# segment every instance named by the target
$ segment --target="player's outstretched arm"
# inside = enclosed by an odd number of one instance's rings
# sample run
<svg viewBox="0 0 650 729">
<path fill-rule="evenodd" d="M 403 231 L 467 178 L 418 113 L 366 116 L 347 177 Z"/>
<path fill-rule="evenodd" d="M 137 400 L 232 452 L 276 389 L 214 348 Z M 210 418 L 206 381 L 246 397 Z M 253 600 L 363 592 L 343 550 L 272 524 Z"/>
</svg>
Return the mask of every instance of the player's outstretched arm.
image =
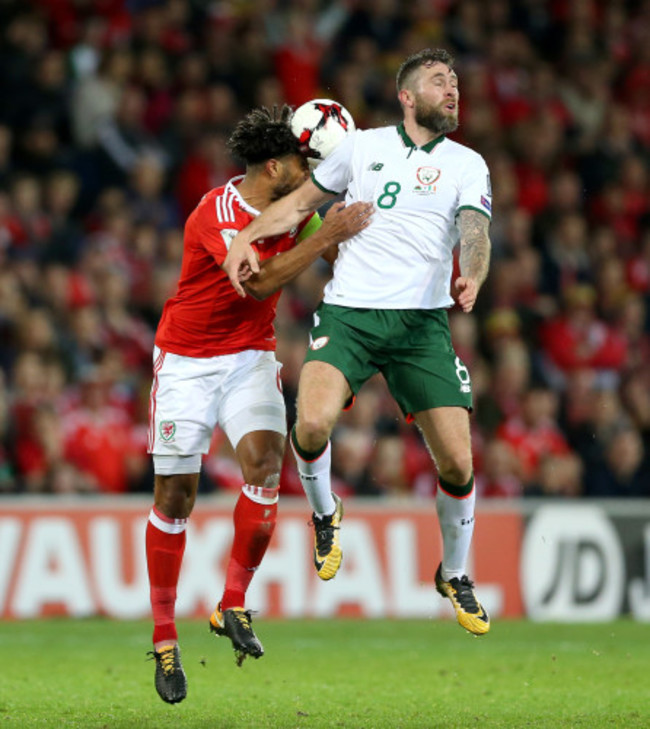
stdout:
<svg viewBox="0 0 650 729">
<path fill-rule="evenodd" d="M 260 300 L 272 294 L 304 270 L 328 249 L 359 233 L 369 225 L 374 208 L 372 203 L 358 202 L 346 207 L 344 202 L 333 204 L 325 217 L 321 227 L 302 242 L 290 250 L 265 260 L 261 263 L 259 272 L 251 276 L 243 285 L 247 293 Z"/>
<path fill-rule="evenodd" d="M 471 312 L 473 308 L 480 289 L 487 276 L 489 268 L 491 245 L 489 237 L 489 219 L 480 212 L 470 209 L 460 210 L 458 222 L 460 233 L 460 275 L 452 284 L 452 296 L 466 314 Z"/>
<path fill-rule="evenodd" d="M 306 215 L 315 210 L 333 196 L 323 192 L 309 178 L 297 189 L 288 195 L 274 202 L 253 221 L 233 238 L 222 267 L 227 274 L 233 286 L 239 295 L 243 298 L 246 294 L 242 283 L 254 273 L 259 273 L 259 262 L 251 243 L 260 238 L 276 235 L 286 232 L 300 223 Z"/>
</svg>

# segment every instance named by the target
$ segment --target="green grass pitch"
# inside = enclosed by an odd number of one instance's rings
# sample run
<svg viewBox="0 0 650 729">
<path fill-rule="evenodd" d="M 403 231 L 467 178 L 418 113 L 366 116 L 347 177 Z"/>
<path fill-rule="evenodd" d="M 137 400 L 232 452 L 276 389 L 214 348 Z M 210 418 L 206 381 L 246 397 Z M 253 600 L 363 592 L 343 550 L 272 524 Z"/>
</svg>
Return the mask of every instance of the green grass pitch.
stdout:
<svg viewBox="0 0 650 729">
<path fill-rule="evenodd" d="M 650 667 L 649 626 L 629 621 L 592 625 L 536 624 L 525 621 L 495 621 L 490 635 L 475 639 L 451 621 L 341 620 L 257 620 L 254 625 L 267 654 L 256 662 L 249 658 L 237 669 L 229 640 L 209 635 L 206 621 L 182 621 L 179 625 L 183 661 L 189 681 L 188 699 L 174 707 L 160 701 L 153 686 L 154 664 L 146 661 L 151 629 L 149 622 L 58 619 L 0 623 L 0 729 L 43 727 L 95 729 L 149 728 L 154 729 L 208 728 L 385 729 L 447 727 L 650 727 Z"/>
</svg>

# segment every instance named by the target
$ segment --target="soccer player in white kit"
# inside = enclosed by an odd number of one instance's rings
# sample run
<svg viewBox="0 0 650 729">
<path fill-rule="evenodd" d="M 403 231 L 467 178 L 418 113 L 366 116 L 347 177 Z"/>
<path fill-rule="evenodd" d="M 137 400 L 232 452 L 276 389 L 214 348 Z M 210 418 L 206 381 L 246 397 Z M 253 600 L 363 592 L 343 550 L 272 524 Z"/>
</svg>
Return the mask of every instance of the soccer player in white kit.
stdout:
<svg viewBox="0 0 650 729">
<path fill-rule="evenodd" d="M 182 267 L 176 294 L 166 302 L 156 334 L 149 425 L 149 450 L 153 455 L 155 477 L 154 498 L 146 529 L 146 551 L 154 629 L 155 687 L 163 701 L 176 704 L 187 696 L 187 680 L 181 663 L 175 619 L 176 592 L 184 549 L 186 525 L 196 499 L 202 455 L 207 453 L 214 428 L 219 424 L 229 439 L 242 469 L 244 483 L 233 514 L 234 538 L 223 594 L 210 618 L 210 629 L 231 639 L 239 664 L 248 655 L 258 658 L 264 651 L 251 626 L 251 614 L 245 607 L 245 593 L 268 546 L 276 521 L 280 473 L 286 437 L 286 419 L 273 323 L 281 287 L 321 255 L 331 258 L 338 243 L 363 229 L 372 213 L 372 204 L 340 205 L 328 213 L 321 228 L 318 214 L 297 222 L 286 234 L 268 237 L 255 245 L 261 271 L 246 283 L 249 298 L 241 299 L 233 290 L 221 267 L 232 238 L 272 202 L 299 186 L 307 177 L 309 167 L 289 126 L 291 110 L 287 105 L 280 110 L 255 109 L 237 125 L 228 143 L 232 153 L 246 163 L 246 174 L 206 193 L 186 223 Z"/>
<path fill-rule="evenodd" d="M 380 371 L 405 415 L 419 426 L 439 473 L 436 503 L 443 540 L 443 557 L 434 577 L 437 590 L 452 602 L 459 624 L 476 636 L 489 631 L 489 617 L 477 598 L 466 568 L 473 532 L 475 499 L 469 417 L 472 401 L 470 373 L 452 349 L 446 310 L 456 302 L 464 312 L 471 312 L 489 269 L 490 247 L 491 190 L 488 168 L 480 154 L 445 137 L 458 127 L 459 90 L 451 56 L 442 49 L 426 49 L 407 58 L 397 73 L 397 90 L 404 117 L 399 125 L 351 133 L 298 190 L 274 204 L 234 239 L 223 267 L 235 288 L 243 296 L 242 282 L 258 267 L 249 245 L 259 237 L 283 232 L 338 193 L 346 192 L 346 202 L 373 201 L 377 210 L 370 225 L 340 247 L 333 274 L 315 316 L 310 345 L 299 382 L 297 423 L 290 436 L 302 483 L 313 510 L 315 531 L 314 562 L 321 579 L 332 579 L 339 568 L 342 556 L 338 536 L 343 507 L 330 486 L 330 434 L 341 410 L 370 376 Z M 459 243 L 460 275 L 452 281 L 454 247 Z"/>
</svg>

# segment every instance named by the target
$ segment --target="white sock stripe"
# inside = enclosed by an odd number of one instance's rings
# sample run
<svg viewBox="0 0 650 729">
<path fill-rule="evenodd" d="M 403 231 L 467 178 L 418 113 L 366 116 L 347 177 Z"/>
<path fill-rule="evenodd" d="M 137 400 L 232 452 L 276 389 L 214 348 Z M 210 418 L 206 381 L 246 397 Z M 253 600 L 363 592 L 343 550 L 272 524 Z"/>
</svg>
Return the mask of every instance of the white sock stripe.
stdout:
<svg viewBox="0 0 650 729">
<path fill-rule="evenodd" d="M 242 492 L 255 503 L 266 505 L 271 505 L 277 503 L 279 498 L 279 488 L 266 488 L 258 486 L 254 486 L 249 484 L 244 484 L 242 487 Z"/>
<path fill-rule="evenodd" d="M 161 516 L 152 508 L 149 515 L 149 520 L 152 525 L 161 531 L 170 534 L 179 534 L 185 531 L 187 524 L 187 519 L 177 519 L 167 520 Z"/>
</svg>

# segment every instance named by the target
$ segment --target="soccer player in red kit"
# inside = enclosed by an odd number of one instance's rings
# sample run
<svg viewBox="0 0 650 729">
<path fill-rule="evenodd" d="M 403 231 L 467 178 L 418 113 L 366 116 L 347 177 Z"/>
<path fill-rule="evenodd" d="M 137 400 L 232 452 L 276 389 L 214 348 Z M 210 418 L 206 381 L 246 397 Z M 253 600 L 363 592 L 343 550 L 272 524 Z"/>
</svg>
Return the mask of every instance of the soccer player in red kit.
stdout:
<svg viewBox="0 0 650 729">
<path fill-rule="evenodd" d="M 339 243 L 367 227 L 373 206 L 362 202 L 346 208 L 341 202 L 331 208 L 321 225 L 318 215 L 306 217 L 298 227 L 285 234 L 256 242 L 261 270 L 246 282 L 247 298 L 239 298 L 221 267 L 233 237 L 270 204 L 299 186 L 308 176 L 308 165 L 289 126 L 291 107 L 252 110 L 236 127 L 228 142 L 232 154 L 246 163 L 246 173 L 205 194 L 185 225 L 183 262 L 176 294 L 166 302 L 156 334 L 150 408 L 149 451 L 153 456 L 155 478 L 154 501 L 146 529 L 146 549 L 153 620 L 153 656 L 156 662 L 155 685 L 160 697 L 169 704 L 184 700 L 188 684 L 180 659 L 175 618 L 176 591 L 185 544 L 185 530 L 197 493 L 202 454 L 207 453 L 214 428 L 220 425 L 233 446 L 242 471 L 244 485 L 234 510 L 234 539 L 223 594 L 209 620 L 212 631 L 231 639 L 239 664 L 248 654 L 258 659 L 264 651 L 251 626 L 251 614 L 245 607 L 246 590 L 266 550 L 275 527 L 280 475 L 286 439 L 285 406 L 280 386 L 280 366 L 275 357 L 274 317 L 281 287 L 321 256 L 333 261 Z"/>
</svg>

